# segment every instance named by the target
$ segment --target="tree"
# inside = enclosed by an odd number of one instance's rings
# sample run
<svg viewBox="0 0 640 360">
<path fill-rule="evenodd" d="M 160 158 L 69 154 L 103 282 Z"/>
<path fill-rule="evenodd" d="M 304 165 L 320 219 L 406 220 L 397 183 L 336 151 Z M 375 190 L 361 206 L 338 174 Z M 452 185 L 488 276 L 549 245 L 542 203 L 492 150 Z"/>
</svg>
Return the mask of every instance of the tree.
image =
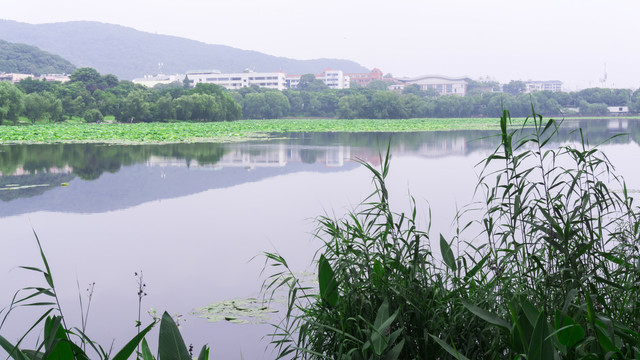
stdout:
<svg viewBox="0 0 640 360">
<path fill-rule="evenodd" d="M 175 111 L 173 107 L 173 98 L 168 94 L 164 94 L 166 95 L 160 97 L 152 107 L 151 111 L 152 111 L 154 121 L 155 120 L 162 121 L 175 118 Z"/>
<path fill-rule="evenodd" d="M 184 79 L 182 83 L 185 90 L 187 90 L 191 88 L 191 81 L 186 74 Z"/>
<path fill-rule="evenodd" d="M 381 80 L 372 80 L 367 86 L 367 88 L 374 90 L 381 91 L 387 91 L 388 89 L 389 83 Z"/>
<path fill-rule="evenodd" d="M 4 81 L 0 81 L 0 124 L 2 124 L 4 120 L 11 120 L 16 124 L 18 120 L 18 117 L 24 109 L 24 94 L 14 85 Z"/>
<path fill-rule="evenodd" d="M 26 95 L 24 100 L 25 106 L 25 116 L 33 123 L 39 120 L 46 120 L 53 122 L 60 120 L 62 116 L 62 102 L 49 92 L 45 92 L 41 93 L 33 93 Z"/>
<path fill-rule="evenodd" d="M 243 107 L 242 110 L 245 117 L 249 119 L 263 119 L 269 110 L 265 97 L 264 93 L 250 93 L 245 96 L 243 103 Z"/>
<path fill-rule="evenodd" d="M 411 94 L 421 97 L 425 96 L 425 93 L 418 84 L 408 84 L 410 85 L 406 85 L 402 91 L 403 96 L 404 95 Z"/>
<path fill-rule="evenodd" d="M 344 119 L 350 119 L 361 118 L 365 116 L 365 108 L 367 104 L 367 99 L 364 95 L 355 93 L 357 94 L 346 95 L 339 99 L 338 108 L 338 117 Z"/>
<path fill-rule="evenodd" d="M 35 92 L 41 92 L 46 91 L 53 92 L 55 88 L 61 84 L 60 82 L 50 82 L 43 80 L 34 79 L 31 77 L 23 79 L 18 83 L 18 87 L 26 94 L 29 94 Z"/>
<path fill-rule="evenodd" d="M 523 81 L 515 80 L 511 80 L 509 83 L 504 85 L 503 88 L 503 92 L 513 95 L 518 95 L 516 94 L 524 93 L 526 90 L 526 86 L 524 82 Z"/>
<path fill-rule="evenodd" d="M 103 116 L 101 112 L 97 109 L 88 109 L 83 115 L 84 120 L 88 123 L 99 123 L 103 120 Z"/>
<path fill-rule="evenodd" d="M 265 117 L 272 119 L 281 118 L 287 116 L 289 112 L 290 108 L 290 104 L 288 98 L 283 94 L 279 91 L 268 91 L 264 93 L 265 102 L 268 108 L 268 111 Z"/>
<path fill-rule="evenodd" d="M 131 122 L 150 121 L 150 106 L 146 99 L 145 92 L 138 90 L 129 93 L 120 106 L 121 112 L 118 117 L 118 121 Z"/>
<path fill-rule="evenodd" d="M 316 79 L 315 75 L 311 74 L 305 74 L 301 76 L 301 77 L 297 87 L 300 91 L 304 91 L 319 92 L 328 89 L 327 85 L 323 81 Z"/>
<path fill-rule="evenodd" d="M 292 116 L 303 116 L 304 103 L 303 99 L 299 91 L 287 90 L 283 90 L 283 94 L 288 98 L 290 106 L 289 115 Z"/>
<path fill-rule="evenodd" d="M 630 112 L 636 113 L 640 113 L 640 89 L 638 89 L 632 95 L 629 107 L 630 107 Z"/>
<path fill-rule="evenodd" d="M 387 91 L 376 91 L 373 96 L 370 103 L 368 117 L 382 119 L 394 119 L 407 118 L 407 113 L 403 108 L 398 95 L 393 92 Z"/>
<path fill-rule="evenodd" d="M 69 76 L 70 78 L 70 82 L 73 83 L 78 82 L 83 84 L 87 91 L 92 92 L 99 88 L 100 88 L 103 79 L 96 69 L 85 67 L 77 70 Z"/>
</svg>

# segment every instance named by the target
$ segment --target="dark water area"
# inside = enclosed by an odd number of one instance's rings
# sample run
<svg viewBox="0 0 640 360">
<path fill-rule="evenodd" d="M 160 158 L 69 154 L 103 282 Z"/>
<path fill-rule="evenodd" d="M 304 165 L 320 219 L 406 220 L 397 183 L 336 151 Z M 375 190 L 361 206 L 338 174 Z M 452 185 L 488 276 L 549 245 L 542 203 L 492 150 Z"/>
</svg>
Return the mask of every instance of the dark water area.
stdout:
<svg viewBox="0 0 640 360">
<path fill-rule="evenodd" d="M 78 282 L 83 296 L 87 284 L 96 282 L 87 329 L 88 334 L 107 347 L 115 338 L 114 349 L 118 349 L 137 332 L 134 326 L 138 315 L 137 283 L 133 273 L 143 271 L 147 295 L 143 300 L 143 321 L 149 323 L 148 308 L 182 315 L 181 328 L 186 342 L 198 349 L 206 342 L 212 347 L 213 359 L 271 359 L 273 355 L 265 351 L 270 325 L 209 322 L 193 313 L 195 309 L 220 300 L 260 296 L 265 251 L 279 251 L 295 270 L 313 272 L 312 259 L 321 242 L 313 237 L 315 217 L 325 214 L 341 216 L 374 191 L 370 174 L 356 159 L 379 166 L 379 152 L 391 148 L 392 160 L 388 181 L 392 206 L 399 211 L 408 210 L 412 195 L 421 211 L 420 226 L 428 226 L 427 208 L 431 208 L 432 238 L 452 232 L 451 223 L 457 210 L 471 202 L 479 170 L 476 165 L 496 148 L 498 140 L 494 131 L 458 131 L 454 132 L 349 134 L 344 133 L 290 134 L 266 141 L 225 144 L 120 145 L 78 144 L 0 146 L 0 284 L 0 308 L 8 305 L 16 289 L 43 283 L 42 279 L 15 267 L 22 265 L 41 266 L 33 232 L 37 233 L 50 262 L 68 322 L 79 326 Z M 640 190 L 640 120 L 609 119 L 568 121 L 562 126 L 562 141 L 549 146 L 556 147 L 580 138 L 579 127 L 594 145 L 623 132 L 601 147 L 624 177 L 632 193 Z M 12 314 L 0 334 L 13 341 L 25 330 L 36 314 L 21 309 Z"/>
</svg>

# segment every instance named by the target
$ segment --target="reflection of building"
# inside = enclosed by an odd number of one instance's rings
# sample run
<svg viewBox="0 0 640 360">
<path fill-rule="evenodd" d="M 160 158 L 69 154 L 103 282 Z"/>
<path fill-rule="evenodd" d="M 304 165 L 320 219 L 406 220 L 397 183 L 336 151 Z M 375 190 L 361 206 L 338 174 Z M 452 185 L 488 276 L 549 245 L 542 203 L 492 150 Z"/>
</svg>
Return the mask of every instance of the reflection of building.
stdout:
<svg viewBox="0 0 640 360">
<path fill-rule="evenodd" d="M 421 145 L 418 151 L 419 155 L 427 157 L 437 157 L 447 155 L 463 155 L 467 153 L 467 140 L 463 137 L 457 137 L 450 139 L 442 139 L 442 141 L 435 143 L 425 143 Z"/>
<path fill-rule="evenodd" d="M 454 78 L 437 75 L 426 75 L 412 78 L 399 78 L 398 81 L 405 85 L 415 84 L 420 86 L 421 90 L 425 90 L 434 89 L 441 95 L 454 95 L 463 96 L 466 94 L 468 82 L 468 78 Z"/>
<path fill-rule="evenodd" d="M 192 168 L 212 168 L 216 169 L 228 167 L 240 167 L 248 169 L 270 167 L 283 167 L 288 163 L 320 163 L 330 167 L 341 167 L 351 158 L 351 149 L 347 146 L 314 146 L 275 144 L 258 145 L 254 144 L 241 144 L 228 147 L 230 151 L 226 152 L 220 160 L 214 164 L 203 165 L 192 159 L 188 163 L 183 159 L 165 157 L 151 156 L 146 162 L 147 167 L 183 167 L 188 166 Z"/>
<path fill-rule="evenodd" d="M 560 81 L 554 80 L 549 81 L 529 81 L 525 82 L 525 92 L 528 93 L 540 91 L 545 91 L 560 92 L 562 91 L 563 83 Z"/>
<path fill-rule="evenodd" d="M 628 128 L 628 120 L 626 119 L 610 119 L 607 125 L 607 130 L 612 131 L 626 131 Z"/>
</svg>

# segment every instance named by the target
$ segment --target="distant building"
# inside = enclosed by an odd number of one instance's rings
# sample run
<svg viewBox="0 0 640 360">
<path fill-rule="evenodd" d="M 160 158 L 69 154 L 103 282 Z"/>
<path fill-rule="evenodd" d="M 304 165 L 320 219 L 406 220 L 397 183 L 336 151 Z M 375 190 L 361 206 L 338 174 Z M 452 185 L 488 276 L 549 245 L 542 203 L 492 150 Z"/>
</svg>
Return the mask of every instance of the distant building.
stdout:
<svg viewBox="0 0 640 360">
<path fill-rule="evenodd" d="M 627 115 L 629 112 L 629 107 L 627 106 L 608 106 L 609 113 L 612 115 Z"/>
<path fill-rule="evenodd" d="M 207 71 L 189 71 L 186 75 L 194 86 L 199 83 L 212 83 L 226 88 L 231 90 L 235 90 L 254 85 L 264 88 L 280 90 L 286 89 L 285 73 L 281 72 L 259 73 L 255 72 L 229 73 L 224 74 L 214 70 Z"/>
<path fill-rule="evenodd" d="M 350 87 L 350 77 L 345 75 L 343 71 L 339 70 L 325 69 L 322 73 L 314 74 L 315 78 L 322 81 L 331 89 L 344 89 Z M 285 78 L 286 85 L 288 88 L 295 89 L 297 88 L 300 81 L 301 75 L 286 75 Z"/>
<path fill-rule="evenodd" d="M 453 95 L 464 96 L 467 91 L 467 87 L 469 80 L 468 78 L 455 78 L 437 75 L 426 75 L 412 78 L 400 78 L 396 79 L 402 84 L 407 85 L 414 84 L 419 85 L 422 90 L 435 89 L 441 95 Z"/>
<path fill-rule="evenodd" d="M 7 73 L 0 73 L 0 81 L 8 81 L 14 84 L 18 83 L 22 80 L 29 78 L 32 78 L 37 80 L 50 81 L 55 81 L 66 82 L 70 80 L 68 75 L 60 74 L 47 74 L 38 76 L 31 74 Z"/>
<path fill-rule="evenodd" d="M 543 91 L 562 92 L 563 90 L 563 82 L 556 80 L 552 80 L 550 81 L 529 81 L 525 82 L 525 92 L 530 93 L 539 91 Z"/>
<path fill-rule="evenodd" d="M 356 84 L 362 87 L 366 87 L 369 83 L 375 80 L 384 80 L 383 74 L 381 70 L 377 68 L 373 68 L 370 73 L 350 73 L 344 74 L 349 77 L 351 83 Z"/>
<path fill-rule="evenodd" d="M 169 84 L 175 82 L 181 83 L 184 79 L 184 75 L 168 75 L 160 74 L 156 76 L 148 75 L 142 78 L 136 78 L 131 81 L 136 84 L 140 84 L 145 86 L 151 88 L 159 84 Z"/>
</svg>

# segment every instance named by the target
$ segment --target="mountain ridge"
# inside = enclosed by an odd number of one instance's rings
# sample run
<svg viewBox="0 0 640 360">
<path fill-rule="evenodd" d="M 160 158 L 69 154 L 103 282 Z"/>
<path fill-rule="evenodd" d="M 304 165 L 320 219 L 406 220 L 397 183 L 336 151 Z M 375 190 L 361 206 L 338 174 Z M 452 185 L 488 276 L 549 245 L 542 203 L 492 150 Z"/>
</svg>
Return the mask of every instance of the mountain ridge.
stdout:
<svg viewBox="0 0 640 360">
<path fill-rule="evenodd" d="M 215 69 L 224 72 L 241 72 L 248 68 L 258 72 L 282 71 L 296 74 L 317 73 L 327 68 L 341 69 L 346 72 L 368 72 L 368 69 L 350 60 L 328 59 L 299 60 L 265 54 L 254 50 L 244 50 L 225 45 L 208 44 L 198 41 L 170 35 L 153 34 L 124 26 L 90 21 L 79 21 L 39 24 L 31 24 L 9 20 L 0 19 L 0 39 L 7 41 L 35 46 L 46 52 L 58 55 L 68 60 L 78 67 L 92 67 L 104 74 L 110 73 L 127 80 L 160 72 L 168 74 L 182 73 L 195 69 Z M 159 69 L 159 62 L 164 65 Z"/>
<path fill-rule="evenodd" d="M 0 72 L 15 73 L 23 73 L 39 75 L 43 74 L 64 73 L 71 73 L 75 71 L 75 67 L 73 64 L 59 56 L 49 53 L 31 45 L 16 43 L 0 40 Z"/>
</svg>

